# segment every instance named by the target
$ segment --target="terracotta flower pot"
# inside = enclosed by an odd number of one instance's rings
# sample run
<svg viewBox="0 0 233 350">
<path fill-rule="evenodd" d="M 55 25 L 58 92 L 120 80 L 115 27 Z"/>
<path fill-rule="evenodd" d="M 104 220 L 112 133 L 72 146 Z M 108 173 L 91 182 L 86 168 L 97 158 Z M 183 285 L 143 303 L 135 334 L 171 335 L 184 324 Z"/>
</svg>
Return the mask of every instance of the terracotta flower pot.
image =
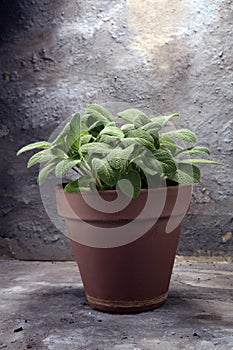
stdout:
<svg viewBox="0 0 233 350">
<path fill-rule="evenodd" d="M 181 185 L 149 190 L 142 190 L 139 196 L 131 201 L 124 209 L 112 213 L 96 210 L 93 206 L 98 208 L 98 195 L 94 192 L 85 192 L 85 198 L 80 194 L 64 193 L 62 186 L 56 186 L 58 213 L 65 218 L 85 290 L 88 302 L 94 308 L 105 311 L 121 313 L 139 312 L 153 309 L 163 305 L 167 298 L 169 285 L 179 238 L 182 220 L 189 207 L 192 187 L 188 185 Z M 116 191 L 106 191 L 97 193 L 110 205 L 117 195 Z M 143 210 L 149 199 L 149 206 Z M 86 202 L 90 201 L 91 206 Z"/>
</svg>

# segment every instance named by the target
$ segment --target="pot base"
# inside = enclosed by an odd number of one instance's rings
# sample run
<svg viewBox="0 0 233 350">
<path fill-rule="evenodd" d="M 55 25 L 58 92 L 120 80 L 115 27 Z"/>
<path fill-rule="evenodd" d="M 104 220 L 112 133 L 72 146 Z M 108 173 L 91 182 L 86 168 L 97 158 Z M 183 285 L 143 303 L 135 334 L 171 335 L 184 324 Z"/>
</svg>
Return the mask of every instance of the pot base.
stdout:
<svg viewBox="0 0 233 350">
<path fill-rule="evenodd" d="M 140 312 L 149 311 L 159 307 L 163 305 L 165 302 L 167 298 L 168 292 L 167 292 L 157 297 L 140 300 L 117 300 L 101 299 L 93 297 L 87 294 L 86 293 L 86 297 L 91 307 L 99 310 L 114 313 L 136 313 Z"/>
</svg>

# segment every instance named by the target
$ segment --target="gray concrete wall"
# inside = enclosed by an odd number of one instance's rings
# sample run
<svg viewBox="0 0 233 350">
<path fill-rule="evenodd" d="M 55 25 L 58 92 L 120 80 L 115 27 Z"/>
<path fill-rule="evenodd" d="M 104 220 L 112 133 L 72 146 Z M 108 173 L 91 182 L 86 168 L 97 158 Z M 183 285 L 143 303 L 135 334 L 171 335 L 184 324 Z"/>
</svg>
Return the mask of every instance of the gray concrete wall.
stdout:
<svg viewBox="0 0 233 350">
<path fill-rule="evenodd" d="M 182 117 L 176 126 L 187 126 L 198 134 L 200 143 L 210 147 L 214 159 L 225 162 L 225 168 L 202 166 L 203 177 L 200 185 L 195 187 L 190 213 L 186 218 L 178 253 L 188 255 L 212 255 L 233 256 L 233 248 L 231 234 L 233 227 L 232 145 L 233 79 L 233 2 L 220 0 L 127 0 L 88 0 L 60 0 L 56 1 L 38 0 L 2 0 L 0 6 L 0 57 L 1 179 L 1 227 L 0 256 L 24 259 L 72 259 L 69 242 L 51 223 L 43 208 L 36 183 L 37 168 L 25 169 L 27 155 L 16 158 L 16 150 L 24 144 L 48 137 L 55 127 L 75 111 L 92 102 L 102 103 L 110 101 L 130 103 L 137 108 L 149 108 L 157 115 L 179 112 Z"/>
</svg>

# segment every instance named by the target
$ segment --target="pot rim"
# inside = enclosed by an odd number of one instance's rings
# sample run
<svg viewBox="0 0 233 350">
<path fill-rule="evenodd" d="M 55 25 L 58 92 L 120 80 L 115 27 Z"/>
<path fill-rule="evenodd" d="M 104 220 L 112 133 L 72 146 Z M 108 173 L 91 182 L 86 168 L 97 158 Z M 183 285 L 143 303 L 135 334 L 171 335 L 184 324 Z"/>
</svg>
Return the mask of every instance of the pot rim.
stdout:
<svg viewBox="0 0 233 350">
<path fill-rule="evenodd" d="M 63 190 L 63 192 L 67 194 L 70 195 L 81 195 L 84 193 L 87 195 L 96 194 L 96 192 L 102 194 L 111 194 L 121 191 L 119 190 L 113 189 L 115 190 L 97 190 L 99 191 L 91 190 L 87 192 L 66 192 L 65 192 L 63 186 L 63 182 L 62 184 L 58 184 L 54 187 L 57 188 L 59 190 Z M 149 188 L 149 190 L 154 192 L 163 190 L 166 188 L 170 191 L 177 191 L 178 188 L 190 188 L 194 185 L 188 184 L 178 184 L 176 185 L 168 186 L 153 188 Z M 139 195 L 143 193 L 147 193 L 148 191 L 148 189 L 141 189 Z M 132 199 L 134 199 L 133 197 Z"/>
</svg>

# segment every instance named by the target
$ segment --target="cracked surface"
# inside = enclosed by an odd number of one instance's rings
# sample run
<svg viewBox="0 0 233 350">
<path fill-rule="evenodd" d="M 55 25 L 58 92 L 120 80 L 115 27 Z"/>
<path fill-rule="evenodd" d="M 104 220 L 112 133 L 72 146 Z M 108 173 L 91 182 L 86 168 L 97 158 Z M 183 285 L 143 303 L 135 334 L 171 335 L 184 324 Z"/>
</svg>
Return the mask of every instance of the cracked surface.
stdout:
<svg viewBox="0 0 233 350">
<path fill-rule="evenodd" d="M 233 265 L 226 263 L 202 263 L 189 260 L 176 262 L 172 278 L 168 300 L 164 306 L 153 311 L 134 315 L 113 315 L 96 311 L 90 308 L 86 301 L 82 284 L 76 265 L 72 262 L 65 263 L 1 261 L 1 283 L 0 294 L 1 298 L 0 315 L 0 348 L 5 348 L 10 350 L 31 348 L 39 350 L 95 350 L 99 349 L 108 350 L 174 350 L 179 349 L 194 350 L 198 349 L 205 350 L 213 349 L 222 350 L 233 349 L 233 303 L 232 296 L 233 286 L 232 282 L 233 270 Z"/>
</svg>

